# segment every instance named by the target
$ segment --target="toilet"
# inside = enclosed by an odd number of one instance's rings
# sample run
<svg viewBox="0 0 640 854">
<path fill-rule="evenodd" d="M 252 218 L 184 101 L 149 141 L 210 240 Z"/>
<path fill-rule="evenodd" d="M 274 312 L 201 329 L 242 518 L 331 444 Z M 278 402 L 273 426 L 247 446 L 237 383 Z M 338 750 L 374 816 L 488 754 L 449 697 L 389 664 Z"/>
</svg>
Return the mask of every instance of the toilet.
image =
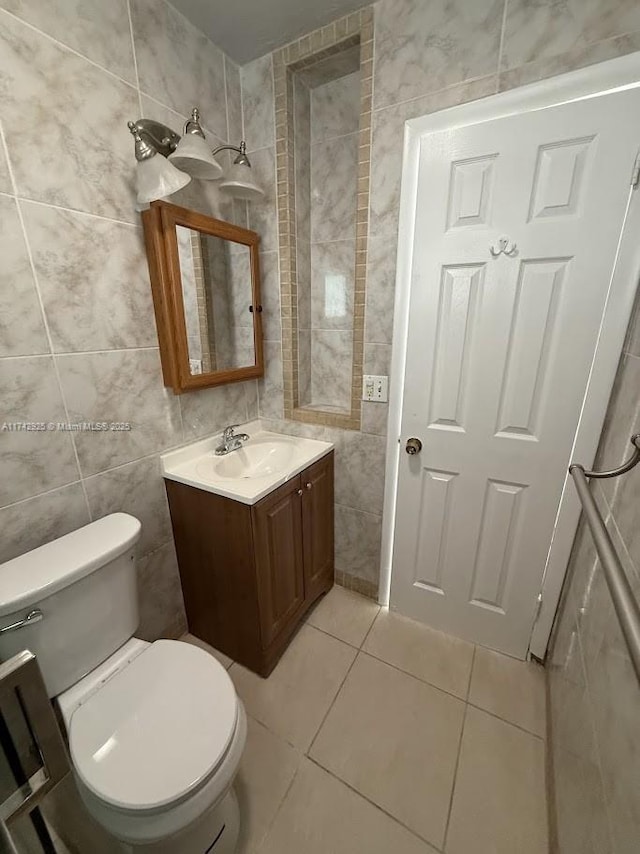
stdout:
<svg viewBox="0 0 640 854">
<path fill-rule="evenodd" d="M 27 648 L 37 656 L 49 696 L 57 703 L 66 731 L 73 770 L 80 797 L 95 820 L 126 848 L 163 854 L 231 854 L 236 850 L 240 813 L 233 785 L 246 739 L 246 715 L 224 666 L 202 649 L 176 640 L 160 640 L 150 643 L 133 637 L 139 623 L 134 549 L 142 531 L 140 521 L 126 513 L 114 513 L 0 565 L 0 629 L 24 621 L 23 625 L 0 633 L 0 658 L 5 659 Z"/>
</svg>

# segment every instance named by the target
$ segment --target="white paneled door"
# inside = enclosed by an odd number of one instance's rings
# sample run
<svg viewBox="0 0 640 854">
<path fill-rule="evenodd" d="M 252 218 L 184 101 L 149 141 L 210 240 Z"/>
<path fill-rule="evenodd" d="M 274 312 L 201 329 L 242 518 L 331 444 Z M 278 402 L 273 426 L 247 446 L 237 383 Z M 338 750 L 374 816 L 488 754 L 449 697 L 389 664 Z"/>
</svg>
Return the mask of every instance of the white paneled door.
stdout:
<svg viewBox="0 0 640 854">
<path fill-rule="evenodd" d="M 422 450 L 413 455 L 401 451 L 390 607 L 435 627 L 523 659 L 526 655 L 567 468 L 579 420 L 630 192 L 631 177 L 640 142 L 640 90 L 633 89 L 424 136 L 421 140 L 402 422 L 402 448 L 411 436 L 421 441 Z"/>
</svg>

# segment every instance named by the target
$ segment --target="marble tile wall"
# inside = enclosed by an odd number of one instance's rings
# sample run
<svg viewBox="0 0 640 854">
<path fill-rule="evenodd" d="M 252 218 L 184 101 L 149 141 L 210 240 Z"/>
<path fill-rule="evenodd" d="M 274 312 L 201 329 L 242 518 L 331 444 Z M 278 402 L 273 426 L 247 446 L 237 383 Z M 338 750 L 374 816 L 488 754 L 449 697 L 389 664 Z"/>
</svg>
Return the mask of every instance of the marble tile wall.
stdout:
<svg viewBox="0 0 640 854">
<path fill-rule="evenodd" d="M 597 2 L 542 0 L 433 0 L 379 0 L 374 5 L 374 65 L 371 170 L 365 320 L 364 373 L 389 374 L 392 337 L 396 255 L 404 122 L 411 118 L 484 97 L 500 91 L 640 49 L 640 6 L 633 0 L 601 0 Z M 384 478 L 384 439 L 387 421 L 386 404 L 362 402 L 361 433 L 334 429 L 340 449 L 363 442 L 366 475 L 358 480 L 358 500 L 347 506 L 345 493 L 341 490 L 336 559 L 337 569 L 369 580 L 374 590 L 378 582 L 381 509 L 376 482 Z M 261 388 L 260 409 L 267 417 L 283 418 L 281 365 L 273 365 Z M 243 69 L 246 122 L 248 93 L 260 105 L 273 94 L 273 79 L 256 71 L 249 72 Z M 270 120 L 261 120 L 269 135 L 269 151 L 274 151 Z M 322 435 L 327 428 L 308 425 L 309 435 Z M 251 67 L 266 69 L 269 57 L 252 62 Z M 282 421 L 293 431 L 301 427 Z M 279 342 L 274 340 L 269 346 L 277 350 Z M 343 513 L 345 506 L 355 512 Z"/>
<path fill-rule="evenodd" d="M 292 74 L 293 86 L 293 100 L 295 186 L 296 238 L 295 245 L 298 281 L 297 296 L 298 328 L 298 393 L 300 406 L 306 406 L 312 404 L 311 309 L 311 290 L 312 286 L 311 271 L 312 258 L 311 239 L 311 91 L 301 73 Z"/>
<path fill-rule="evenodd" d="M 310 218 L 311 280 L 310 356 L 311 364 L 311 402 L 323 409 L 350 412 L 353 348 L 353 313 L 355 276 L 357 187 L 358 183 L 358 136 L 360 112 L 360 72 L 357 71 L 310 89 L 310 168 L 311 202 Z"/>
<path fill-rule="evenodd" d="M 353 324 L 358 131 L 360 110 L 360 83 L 359 64 L 359 50 L 352 48 L 319 63 L 322 74 L 313 66 L 293 74 L 296 216 L 298 339 L 298 393 L 300 406 L 320 408 L 324 411 L 349 412 L 351 399 L 351 370 L 353 354 Z M 348 53 L 349 64 L 344 68 L 343 53 Z"/>
<path fill-rule="evenodd" d="M 199 105 L 207 135 L 214 143 L 241 139 L 240 69 L 164 0 L 86 0 L 81 6 L 61 0 L 0 0 L 0 378 L 1 424 L 12 422 L 130 421 L 132 429 L 124 432 L 0 431 L 0 562 L 117 509 L 131 512 L 143 521 L 139 569 L 143 638 L 182 632 L 184 612 L 158 453 L 256 413 L 255 382 L 176 396 L 163 387 L 148 275 L 139 219 L 133 205 L 134 157 L 126 121 L 144 115 L 164 121 L 179 131 L 193 104 Z M 231 220 L 234 207 L 206 182 L 192 182 L 175 200 Z"/>
<path fill-rule="evenodd" d="M 276 191 L 275 114 L 272 56 L 269 54 L 244 66 L 241 70 L 241 97 L 244 134 L 252 167 L 265 192 L 265 198 L 247 205 L 247 227 L 260 234 L 261 293 L 263 304 L 263 328 L 265 375 L 257 382 L 260 414 L 272 418 L 281 418 L 283 414 L 284 394 L 282 371 L 282 334 L 281 329 L 280 270 L 278 250 Z"/>
<path fill-rule="evenodd" d="M 548 672 L 551 721 L 552 771 L 555 794 L 555 831 L 558 852 L 567 853 L 630 854 L 636 850 L 640 836 L 640 801 L 637 796 L 640 770 L 640 687 L 626 648 L 589 531 L 581 525 L 574 547 L 553 636 Z M 596 468 L 613 468 L 630 454 L 629 436 L 640 431 L 640 303 L 639 299 L 623 351 L 596 460 Z M 637 468 L 619 479 L 598 482 L 592 489 L 636 596 L 640 599 L 640 472 Z"/>
</svg>

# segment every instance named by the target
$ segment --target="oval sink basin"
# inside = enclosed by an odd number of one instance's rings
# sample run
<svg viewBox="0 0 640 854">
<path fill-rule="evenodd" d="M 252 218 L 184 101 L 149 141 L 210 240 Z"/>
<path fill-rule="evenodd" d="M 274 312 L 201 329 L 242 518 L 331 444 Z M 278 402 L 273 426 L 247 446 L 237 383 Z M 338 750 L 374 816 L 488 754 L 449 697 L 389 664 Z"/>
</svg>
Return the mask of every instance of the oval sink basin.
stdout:
<svg viewBox="0 0 640 854">
<path fill-rule="evenodd" d="M 197 473 L 204 478 L 212 478 L 229 480 L 246 479 L 254 479 L 272 476 L 288 468 L 292 461 L 295 454 L 296 446 L 294 442 L 285 438 L 258 440 L 251 440 L 241 448 L 221 457 L 212 456 L 198 462 L 196 466 Z"/>
<path fill-rule="evenodd" d="M 165 478 L 249 505 L 255 504 L 267 495 L 331 451 L 333 444 L 317 440 L 281 434 L 263 430 L 260 422 L 251 422 L 243 426 L 250 437 L 241 448 L 226 455 L 216 456 L 214 452 L 220 441 L 220 435 L 208 437 L 161 455 L 163 474 Z"/>
</svg>

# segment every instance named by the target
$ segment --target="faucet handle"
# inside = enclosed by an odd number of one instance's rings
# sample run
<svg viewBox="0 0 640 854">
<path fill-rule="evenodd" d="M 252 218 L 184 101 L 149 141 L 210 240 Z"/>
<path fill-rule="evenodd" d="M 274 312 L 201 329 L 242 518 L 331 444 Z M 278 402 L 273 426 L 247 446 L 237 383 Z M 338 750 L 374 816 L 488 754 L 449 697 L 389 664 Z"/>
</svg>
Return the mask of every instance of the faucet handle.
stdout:
<svg viewBox="0 0 640 854">
<path fill-rule="evenodd" d="M 227 440 L 233 437 L 235 429 L 241 425 L 238 424 L 233 424 L 224 428 L 223 435 L 223 439 Z"/>
</svg>

